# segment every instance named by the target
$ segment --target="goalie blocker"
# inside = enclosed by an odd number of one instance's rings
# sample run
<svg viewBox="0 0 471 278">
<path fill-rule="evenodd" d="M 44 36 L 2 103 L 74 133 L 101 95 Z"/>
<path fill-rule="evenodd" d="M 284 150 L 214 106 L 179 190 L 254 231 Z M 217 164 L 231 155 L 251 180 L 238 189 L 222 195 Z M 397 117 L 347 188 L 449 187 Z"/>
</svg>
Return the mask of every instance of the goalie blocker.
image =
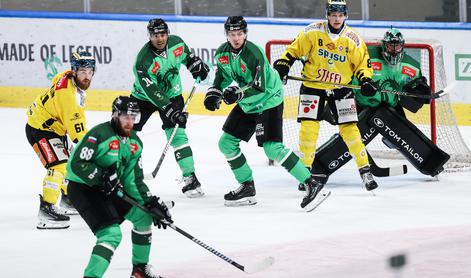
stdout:
<svg viewBox="0 0 471 278">
<path fill-rule="evenodd" d="M 415 125 L 405 118 L 398 115 L 394 109 L 384 106 L 380 106 L 375 108 L 368 108 L 362 111 L 359 115 L 358 126 L 365 146 L 374 139 L 376 135 L 380 134 L 385 138 L 418 170 L 424 175 L 437 176 L 443 169 L 443 165 L 449 160 L 450 156 L 429 140 Z M 320 147 L 316 153 L 311 172 L 321 177 L 326 175 L 325 183 L 329 176 L 348 162 L 352 158 L 345 144 L 338 133 L 336 134 Z"/>
</svg>

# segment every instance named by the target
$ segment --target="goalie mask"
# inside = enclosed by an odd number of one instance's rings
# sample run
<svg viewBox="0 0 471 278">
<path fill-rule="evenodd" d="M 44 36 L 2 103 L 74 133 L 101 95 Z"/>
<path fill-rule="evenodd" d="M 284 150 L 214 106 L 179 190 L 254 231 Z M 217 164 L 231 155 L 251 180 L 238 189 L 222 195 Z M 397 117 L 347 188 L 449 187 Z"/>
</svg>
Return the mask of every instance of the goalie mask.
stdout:
<svg viewBox="0 0 471 278">
<path fill-rule="evenodd" d="M 328 0 L 326 6 L 326 19 L 331 13 L 336 12 L 342 13 L 346 16 L 344 17 L 348 17 L 348 12 L 347 5 L 345 0 Z"/>
<path fill-rule="evenodd" d="M 384 58 L 388 63 L 392 65 L 396 65 L 401 62 L 404 55 L 404 39 L 400 31 L 396 28 L 392 28 L 386 32 L 382 40 L 382 54 Z"/>
<path fill-rule="evenodd" d="M 96 61 L 92 54 L 88 52 L 84 51 L 80 51 L 82 52 L 73 52 L 70 60 L 71 65 L 71 69 L 76 72 L 77 72 L 79 68 L 91 68 L 95 73 L 96 67 Z"/>
</svg>

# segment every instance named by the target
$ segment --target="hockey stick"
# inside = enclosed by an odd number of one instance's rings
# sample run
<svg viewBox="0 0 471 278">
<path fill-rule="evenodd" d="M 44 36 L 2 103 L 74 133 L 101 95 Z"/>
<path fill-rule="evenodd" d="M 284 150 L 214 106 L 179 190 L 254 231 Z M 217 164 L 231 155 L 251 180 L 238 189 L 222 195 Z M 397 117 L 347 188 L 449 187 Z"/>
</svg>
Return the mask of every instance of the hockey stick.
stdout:
<svg viewBox="0 0 471 278">
<path fill-rule="evenodd" d="M 144 175 L 144 179 L 146 180 L 150 180 L 155 178 L 162 164 L 168 150 L 172 141 L 176 134 L 178 127 L 179 129 L 179 124 L 177 123 L 173 129 L 173 130 L 166 144 L 158 162 L 156 166 L 152 172 Z M 192 88 L 187 100 L 186 101 L 182 110 L 182 113 L 185 113 L 190 102 L 196 90 L 197 85 L 200 83 L 200 77 L 197 77 Z"/>
<path fill-rule="evenodd" d="M 424 95 L 416 94 L 400 91 L 394 91 L 383 89 L 377 90 L 383 93 L 393 94 L 401 96 L 404 96 L 425 99 L 435 99 L 439 98 L 448 93 L 448 91 L 446 87 L 445 89 L 434 93 L 433 95 Z M 291 76 L 287 76 L 287 79 L 305 82 L 318 83 L 316 84 L 330 85 L 338 87 L 348 88 L 355 89 L 361 89 L 361 86 L 357 85 L 349 84 L 341 84 L 330 82 L 319 81 L 305 78 L 301 77 Z"/>
<path fill-rule="evenodd" d="M 367 151 L 368 158 L 370 165 L 370 169 L 372 174 L 377 177 L 386 177 L 391 176 L 402 175 L 407 173 L 407 165 L 398 165 L 390 167 L 382 167 L 378 166 L 370 154 Z"/>
<path fill-rule="evenodd" d="M 175 225 L 165 220 L 162 220 L 165 224 L 177 232 L 181 234 L 210 252 L 220 258 L 229 263 L 235 267 L 246 273 L 250 274 L 264 270 L 270 266 L 274 263 L 274 258 L 270 256 L 256 263 L 248 265 L 242 265 L 234 261 L 205 243 L 186 232 Z M 126 202 L 132 205 L 137 207 L 147 213 L 153 215 L 151 211 L 144 206 L 140 204 L 132 198 L 128 196 L 121 190 L 117 191 L 117 196 L 121 198 Z"/>
</svg>

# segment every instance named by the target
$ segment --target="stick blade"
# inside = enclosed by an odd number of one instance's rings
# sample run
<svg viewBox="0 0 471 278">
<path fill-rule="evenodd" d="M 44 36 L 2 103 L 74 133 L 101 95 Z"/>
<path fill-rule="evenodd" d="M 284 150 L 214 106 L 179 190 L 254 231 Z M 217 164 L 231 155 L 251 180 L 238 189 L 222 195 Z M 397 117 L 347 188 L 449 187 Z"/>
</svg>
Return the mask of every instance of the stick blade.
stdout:
<svg viewBox="0 0 471 278">
<path fill-rule="evenodd" d="M 253 264 L 244 266 L 244 272 L 248 274 L 251 274 L 262 271 L 273 265 L 275 261 L 274 257 L 270 256 L 258 262 Z"/>
<path fill-rule="evenodd" d="M 153 180 L 154 178 L 152 171 L 151 173 L 144 174 L 144 180 Z"/>
</svg>

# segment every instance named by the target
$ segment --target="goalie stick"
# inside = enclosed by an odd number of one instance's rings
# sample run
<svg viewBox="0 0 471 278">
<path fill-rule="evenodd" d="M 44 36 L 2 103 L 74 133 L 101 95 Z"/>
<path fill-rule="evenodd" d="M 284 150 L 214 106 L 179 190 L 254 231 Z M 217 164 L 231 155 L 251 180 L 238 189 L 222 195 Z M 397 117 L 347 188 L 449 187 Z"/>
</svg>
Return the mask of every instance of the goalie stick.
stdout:
<svg viewBox="0 0 471 278">
<path fill-rule="evenodd" d="M 373 175 L 377 177 L 386 177 L 391 176 L 402 175 L 407 173 L 407 165 L 397 165 L 390 167 L 382 167 L 378 166 L 374 160 L 368 152 L 367 152 L 369 163 L 370 161 L 370 170 Z"/>
<path fill-rule="evenodd" d="M 242 265 L 221 253 L 205 243 L 186 232 L 172 223 L 165 220 L 163 221 L 166 225 L 189 239 L 218 257 L 234 266 L 245 273 L 250 274 L 262 271 L 274 264 L 274 258 L 270 256 L 258 262 L 252 264 L 246 265 Z M 132 198 L 125 194 L 122 190 L 118 190 L 117 195 L 126 202 L 138 208 L 151 215 L 153 215 L 153 213 L 145 207 Z"/>
<path fill-rule="evenodd" d="M 168 150 L 172 141 L 176 134 L 179 124 L 177 123 L 173 129 L 173 130 L 166 144 L 162 153 L 156 166 L 152 172 L 144 175 L 144 179 L 146 180 L 150 180 L 155 178 L 162 164 Z M 190 102 L 195 92 L 197 86 L 200 82 L 200 77 L 197 77 L 189 95 L 187 100 L 186 101 L 182 110 L 182 113 L 185 113 Z"/>
<path fill-rule="evenodd" d="M 422 95 L 416 94 L 400 91 L 394 91 L 383 89 L 377 90 L 383 93 L 393 94 L 401 96 L 404 96 L 425 99 L 436 99 L 441 97 L 448 93 L 451 89 L 451 84 L 444 89 L 436 92 L 432 95 Z M 349 84 L 340 84 L 336 83 L 319 81 L 305 78 L 301 77 L 291 76 L 287 76 L 287 79 L 305 82 L 308 82 L 334 86 L 355 89 L 361 89 L 361 86 L 357 85 Z"/>
</svg>

